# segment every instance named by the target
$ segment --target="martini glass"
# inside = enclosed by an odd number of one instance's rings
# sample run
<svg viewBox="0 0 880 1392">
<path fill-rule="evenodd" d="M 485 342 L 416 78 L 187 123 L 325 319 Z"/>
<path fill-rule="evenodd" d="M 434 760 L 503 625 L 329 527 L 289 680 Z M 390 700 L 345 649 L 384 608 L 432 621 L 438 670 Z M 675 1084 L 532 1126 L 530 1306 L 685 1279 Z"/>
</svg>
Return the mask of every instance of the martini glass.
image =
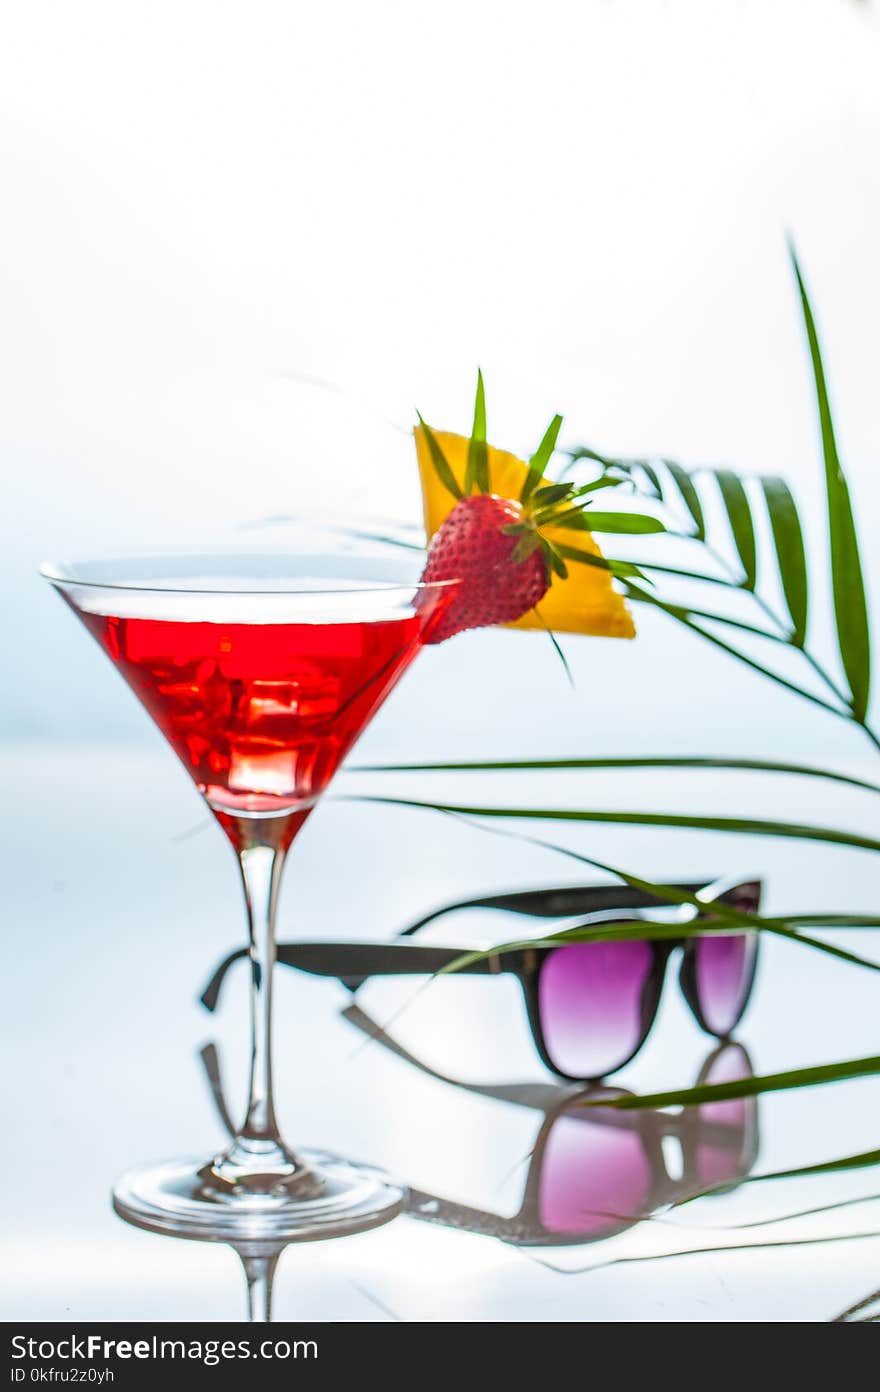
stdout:
<svg viewBox="0 0 880 1392">
<path fill-rule="evenodd" d="M 375 1226 L 400 1212 L 406 1193 L 380 1172 L 324 1153 L 289 1147 L 280 1135 L 273 1101 L 271 1030 L 276 907 L 286 853 L 345 755 L 416 655 L 456 584 L 396 583 L 391 562 L 344 548 L 337 536 L 332 553 L 305 548 L 292 555 L 194 555 L 46 565 L 41 571 L 72 608 L 143 704 L 198 787 L 235 851 L 242 878 L 249 934 L 251 1035 L 248 1103 L 242 1125 L 222 1153 L 202 1160 L 176 1160 L 130 1171 L 114 1187 L 114 1205 L 124 1218 L 152 1230 L 222 1240 L 301 1240 L 348 1233 Z"/>
</svg>

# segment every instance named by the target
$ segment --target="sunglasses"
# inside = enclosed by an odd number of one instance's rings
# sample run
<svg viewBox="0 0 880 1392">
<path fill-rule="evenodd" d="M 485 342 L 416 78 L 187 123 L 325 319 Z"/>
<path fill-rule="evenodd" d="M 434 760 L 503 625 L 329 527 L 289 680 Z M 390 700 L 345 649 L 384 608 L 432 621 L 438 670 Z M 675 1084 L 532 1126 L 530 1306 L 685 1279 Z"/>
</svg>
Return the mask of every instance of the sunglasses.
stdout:
<svg viewBox="0 0 880 1392">
<path fill-rule="evenodd" d="M 467 975 L 513 974 L 520 981 L 535 1047 L 544 1064 L 558 1076 L 570 1081 L 598 1080 L 622 1068 L 642 1047 L 657 1015 L 669 959 L 681 949 L 679 984 L 699 1027 L 721 1040 L 732 1032 L 744 1014 L 754 982 L 758 943 L 756 932 L 708 929 L 705 934 L 657 939 L 632 937 L 612 940 L 529 946 L 491 953 L 460 968 Z M 408 937 L 442 916 L 465 909 L 482 908 L 538 918 L 579 919 L 566 927 L 638 926 L 639 916 L 670 923 L 712 922 L 711 903 L 717 900 L 749 914 L 758 910 L 761 882 L 736 883 L 726 880 L 673 886 L 706 902 L 706 912 L 690 904 L 671 906 L 649 893 L 622 886 L 571 886 L 470 899 L 444 906 L 404 929 L 398 936 Z M 458 960 L 466 949 L 395 942 L 384 944 L 327 942 L 279 943 L 277 962 L 311 974 L 334 977 L 353 992 L 375 977 L 435 974 Z M 222 960 L 199 999 L 210 1012 L 216 1008 L 225 976 L 232 965 L 249 954 L 240 948 Z"/>
<path fill-rule="evenodd" d="M 410 1189 L 406 1212 L 419 1220 L 504 1241 L 515 1246 L 560 1246 L 599 1242 L 618 1235 L 663 1208 L 699 1194 L 729 1192 L 753 1169 L 758 1153 L 758 1100 L 752 1097 L 692 1107 L 675 1117 L 663 1111 L 625 1112 L 599 1105 L 584 1107 L 583 1102 L 627 1095 L 623 1089 L 565 1087 L 532 1083 L 489 1085 L 462 1082 L 431 1068 L 401 1046 L 355 1004 L 341 1012 L 346 1020 L 381 1046 L 425 1074 L 465 1091 L 533 1110 L 542 1116 L 518 1211 L 512 1218 L 453 1201 L 421 1189 Z M 696 1083 L 717 1083 L 752 1076 L 752 1065 L 741 1045 L 729 1041 L 716 1048 L 703 1065 Z M 216 1045 L 203 1045 L 200 1055 L 216 1110 L 224 1127 L 231 1135 L 235 1128 L 226 1102 Z M 674 1178 L 667 1165 L 663 1144 L 672 1139 L 682 1156 L 681 1174 Z"/>
<path fill-rule="evenodd" d="M 623 1089 L 561 1087 L 557 1085 L 465 1083 L 440 1072 L 411 1054 L 355 1004 L 343 1010 L 343 1018 L 382 1047 L 426 1075 L 470 1093 L 532 1109 L 544 1115 L 533 1147 L 521 1203 L 515 1216 L 507 1217 L 451 1201 L 421 1190 L 411 1190 L 407 1212 L 424 1221 L 493 1237 L 517 1246 L 563 1245 L 602 1241 L 618 1234 L 660 1209 L 707 1192 L 729 1192 L 752 1170 L 758 1155 L 758 1113 L 756 1097 L 697 1105 L 675 1116 L 663 1111 L 625 1112 L 583 1102 L 628 1095 Z M 728 1041 L 713 1049 L 699 1073 L 696 1084 L 729 1082 L 752 1076 L 751 1060 L 742 1045 Z M 682 1156 L 681 1174 L 671 1176 L 664 1153 L 664 1142 L 672 1139 Z"/>
</svg>

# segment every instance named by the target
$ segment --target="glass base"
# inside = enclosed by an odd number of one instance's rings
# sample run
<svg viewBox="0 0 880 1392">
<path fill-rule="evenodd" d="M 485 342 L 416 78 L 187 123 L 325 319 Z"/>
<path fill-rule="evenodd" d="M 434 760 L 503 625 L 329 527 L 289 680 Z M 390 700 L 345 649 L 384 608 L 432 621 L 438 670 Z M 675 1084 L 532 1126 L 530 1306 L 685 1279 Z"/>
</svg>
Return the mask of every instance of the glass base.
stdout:
<svg viewBox="0 0 880 1392">
<path fill-rule="evenodd" d="M 318 1151 L 298 1150 L 296 1155 L 316 1179 L 310 1194 L 298 1198 L 290 1194 L 250 1194 L 244 1197 L 206 1187 L 204 1160 L 173 1160 L 129 1171 L 120 1178 L 113 1191 L 113 1206 L 120 1217 L 134 1225 L 163 1234 L 232 1244 L 305 1241 L 352 1234 L 382 1225 L 403 1210 L 407 1190 L 391 1180 L 382 1171 Z"/>
</svg>

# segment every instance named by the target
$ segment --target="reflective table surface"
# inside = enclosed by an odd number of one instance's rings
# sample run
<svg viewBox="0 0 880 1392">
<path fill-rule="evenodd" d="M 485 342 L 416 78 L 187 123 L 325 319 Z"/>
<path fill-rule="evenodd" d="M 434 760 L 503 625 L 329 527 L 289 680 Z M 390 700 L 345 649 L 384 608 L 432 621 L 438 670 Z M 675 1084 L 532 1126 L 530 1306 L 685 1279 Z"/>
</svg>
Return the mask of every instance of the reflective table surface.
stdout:
<svg viewBox="0 0 880 1392">
<path fill-rule="evenodd" d="M 279 968 L 276 997 L 276 1075 L 282 1123 L 288 1139 L 381 1165 L 411 1188 L 410 1212 L 372 1233 L 269 1252 L 167 1238 L 126 1226 L 111 1210 L 110 1185 L 130 1165 L 177 1155 L 208 1155 L 241 1105 L 246 1061 L 245 968 L 234 968 L 213 1016 L 196 999 L 222 955 L 241 944 L 242 914 L 231 852 L 159 740 L 138 746 L 77 746 L 34 741 L 4 748 L 3 872 L 5 895 L 2 1110 L 6 1122 L 1 1309 L 6 1320 L 227 1319 L 264 1318 L 271 1293 L 274 1319 L 441 1321 L 824 1321 L 880 1315 L 880 1171 L 876 1166 L 756 1183 L 756 1177 L 877 1149 L 880 1081 L 869 1078 L 677 1113 L 590 1111 L 541 1068 L 531 1041 L 517 984 L 505 977 L 371 982 L 354 997 L 338 983 Z M 441 903 L 480 893 L 598 880 L 599 876 L 558 855 L 433 814 L 346 800 L 346 794 L 397 791 L 421 797 L 450 795 L 448 776 L 397 778 L 346 773 L 310 821 L 290 855 L 278 936 L 383 940 Z M 684 1087 L 703 1077 L 763 1074 L 877 1053 L 878 977 L 803 947 L 767 939 L 751 1007 L 732 1046 L 700 1034 L 669 973 L 658 1020 L 641 1054 L 609 1083 L 635 1092 Z M 871 854 L 808 843 L 606 827 L 552 828 L 549 838 L 660 879 L 761 875 L 767 911 L 869 911 L 877 875 Z M 730 810 L 817 820 L 873 833 L 870 796 L 828 784 L 807 811 L 796 779 L 726 778 Z M 709 789 L 689 775 L 638 775 L 636 782 L 591 774 L 589 805 L 708 806 Z M 471 910 L 425 930 L 426 943 L 485 945 L 521 933 L 523 923 Z M 577 803 L 583 784 L 540 781 L 483 779 L 479 799 Z M 837 931 L 833 940 L 880 961 L 880 933 Z M 368 1037 L 378 1023 L 395 1045 Z M 681 1203 L 713 1182 L 721 1191 Z"/>
</svg>

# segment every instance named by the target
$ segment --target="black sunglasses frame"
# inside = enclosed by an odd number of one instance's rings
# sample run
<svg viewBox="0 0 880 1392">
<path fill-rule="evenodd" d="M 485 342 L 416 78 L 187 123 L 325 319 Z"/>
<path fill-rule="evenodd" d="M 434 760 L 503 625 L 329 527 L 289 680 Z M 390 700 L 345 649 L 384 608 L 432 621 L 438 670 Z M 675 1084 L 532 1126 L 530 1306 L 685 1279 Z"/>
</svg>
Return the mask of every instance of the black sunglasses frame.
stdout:
<svg viewBox="0 0 880 1392">
<path fill-rule="evenodd" d="M 741 1020 L 749 1004 L 757 968 L 757 934 L 739 1012 L 725 1033 L 710 1026 L 702 1007 L 697 976 L 697 938 L 647 940 L 653 959 L 642 995 L 639 1039 L 629 1056 L 594 1078 L 571 1074 L 560 1068 L 550 1056 L 541 1018 L 540 995 L 541 972 L 553 948 L 538 949 L 517 973 L 521 984 L 533 1039 L 541 1060 L 550 1071 L 569 1082 L 597 1081 L 623 1068 L 641 1051 L 656 1019 L 670 957 L 677 948 L 683 949 L 679 983 L 684 997 L 701 1030 L 720 1040 L 728 1039 Z M 666 906 L 666 902 L 650 892 L 624 885 L 567 886 L 478 897 L 440 907 L 402 930 L 397 937 L 409 937 L 439 918 L 462 909 L 481 908 L 544 918 L 554 918 L 604 913 L 610 921 L 623 912 Z M 758 911 L 763 886 L 760 880 L 741 882 L 723 881 L 676 884 L 673 888 L 694 895 L 702 894 L 752 914 Z"/>
<path fill-rule="evenodd" d="M 534 1043 L 542 1062 L 553 1073 L 569 1082 L 597 1081 L 624 1067 L 643 1047 L 658 1011 L 670 955 L 678 948 L 684 949 L 679 979 L 683 995 L 701 1029 L 719 1040 L 728 1038 L 747 1008 L 757 965 L 757 938 L 741 1009 L 726 1032 L 720 1033 L 709 1025 L 700 1004 L 696 970 L 696 937 L 646 939 L 653 958 L 642 994 L 639 1041 L 629 1055 L 593 1078 L 566 1072 L 555 1063 L 549 1051 L 541 1019 L 540 980 L 547 958 L 565 944 L 519 948 L 490 954 L 460 967 L 461 975 L 514 974 L 520 982 Z M 334 977 L 354 993 L 373 977 L 435 974 L 459 960 L 467 949 L 394 942 L 387 944 L 327 941 L 279 943 L 275 958 L 281 964 L 316 975 Z M 584 921 L 584 927 L 626 921 L 626 910 L 668 907 L 667 900 L 624 886 L 575 886 L 472 899 L 445 906 L 403 930 L 399 937 L 408 936 L 442 915 L 465 908 L 483 907 L 547 918 L 568 917 L 590 905 L 592 912 Z M 705 892 L 707 897 L 755 913 L 762 893 L 760 881 L 677 885 L 673 888 L 693 894 Z M 247 949 L 239 949 L 222 960 L 199 999 L 208 1011 L 215 1011 L 225 974 L 236 961 L 248 956 Z"/>
<path fill-rule="evenodd" d="M 697 937 L 679 939 L 646 940 L 645 944 L 652 954 L 652 963 L 645 981 L 640 1004 L 640 1033 L 631 1053 L 599 1075 L 592 1077 L 568 1073 L 553 1060 L 547 1044 L 541 1017 L 541 975 L 548 957 L 558 946 L 543 950 L 534 970 L 520 974 L 530 1024 L 535 1044 L 542 1061 L 549 1070 L 570 1082 L 597 1081 L 619 1071 L 639 1053 L 652 1029 L 662 996 L 669 960 L 677 948 L 682 950 L 679 983 L 684 997 L 701 1030 L 720 1041 L 728 1039 L 742 1019 L 749 1004 L 757 968 L 757 940 L 752 953 L 740 1008 L 727 1030 L 720 1032 L 707 1022 L 700 1000 L 697 979 Z"/>
</svg>

